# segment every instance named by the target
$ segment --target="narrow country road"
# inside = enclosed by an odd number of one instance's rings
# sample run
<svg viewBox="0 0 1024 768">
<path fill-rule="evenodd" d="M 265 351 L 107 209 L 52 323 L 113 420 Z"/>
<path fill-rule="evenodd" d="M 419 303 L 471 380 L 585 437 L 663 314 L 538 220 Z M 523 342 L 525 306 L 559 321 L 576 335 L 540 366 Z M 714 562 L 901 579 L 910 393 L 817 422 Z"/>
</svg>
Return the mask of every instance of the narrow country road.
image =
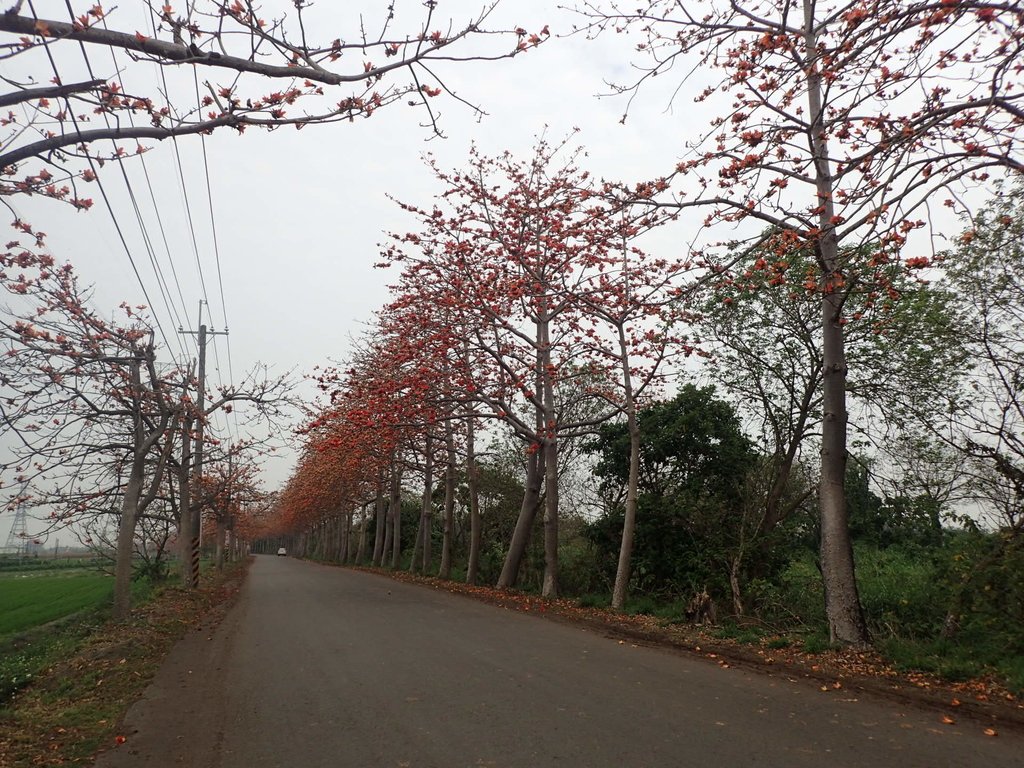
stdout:
<svg viewBox="0 0 1024 768">
<path fill-rule="evenodd" d="M 971 766 L 1018 768 L 1024 763 L 1024 737 L 1013 732 L 986 738 L 977 722 L 942 725 L 938 715 L 839 691 L 823 693 L 814 685 L 731 668 L 606 638 L 588 630 L 509 611 L 437 590 L 403 584 L 377 576 L 285 558 L 257 557 L 237 603 L 214 633 L 192 635 L 175 648 L 144 698 L 130 711 L 125 727 L 126 743 L 100 757 L 97 768 L 366 768 L 585 767 L 636 768 L 855 768 Z"/>
</svg>

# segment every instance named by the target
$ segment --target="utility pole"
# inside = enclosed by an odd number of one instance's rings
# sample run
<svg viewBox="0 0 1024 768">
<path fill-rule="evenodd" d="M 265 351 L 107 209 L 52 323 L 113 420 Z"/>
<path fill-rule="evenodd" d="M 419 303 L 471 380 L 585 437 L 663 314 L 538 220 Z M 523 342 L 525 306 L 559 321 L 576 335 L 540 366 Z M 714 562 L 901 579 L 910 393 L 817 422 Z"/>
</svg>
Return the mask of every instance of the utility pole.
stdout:
<svg viewBox="0 0 1024 768">
<path fill-rule="evenodd" d="M 206 301 L 199 300 L 199 320 L 198 331 L 186 331 L 179 327 L 179 333 L 185 335 L 196 335 L 198 344 L 197 401 L 196 417 L 197 423 L 192 454 L 192 467 L 191 476 L 195 485 L 202 476 L 205 421 L 205 393 L 206 347 L 209 336 L 228 335 L 228 330 L 220 331 L 209 329 L 202 321 L 202 308 Z M 201 495 L 197 486 L 188 504 L 183 505 L 179 530 L 179 536 L 182 541 L 182 553 L 183 583 L 186 588 L 194 588 L 198 585 L 202 528 L 201 521 Z M 188 441 L 188 434 L 186 430 L 184 440 Z M 188 472 L 187 463 L 183 469 Z"/>
</svg>

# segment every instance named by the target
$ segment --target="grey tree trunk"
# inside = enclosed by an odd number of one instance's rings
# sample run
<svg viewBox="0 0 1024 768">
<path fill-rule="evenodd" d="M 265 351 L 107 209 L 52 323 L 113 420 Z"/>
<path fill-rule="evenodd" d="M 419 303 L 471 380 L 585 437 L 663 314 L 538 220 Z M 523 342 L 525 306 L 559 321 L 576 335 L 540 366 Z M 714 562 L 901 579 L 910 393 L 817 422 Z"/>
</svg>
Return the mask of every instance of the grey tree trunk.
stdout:
<svg viewBox="0 0 1024 768">
<path fill-rule="evenodd" d="M 542 597 L 558 598 L 559 514 L 557 417 L 555 406 L 553 374 L 551 368 L 549 320 L 543 315 L 539 326 L 540 356 L 540 369 L 543 373 L 543 448 L 545 460 L 544 487 L 545 498 L 544 511 L 544 538 L 545 566 L 542 588 Z"/>
<path fill-rule="evenodd" d="M 396 460 L 392 465 L 391 488 L 389 503 L 389 513 L 391 520 L 391 569 L 398 569 L 401 559 L 401 479 Z"/>
<path fill-rule="evenodd" d="M 450 579 L 451 575 L 454 528 L 455 489 L 456 483 L 456 463 L 454 433 L 451 418 L 445 421 L 445 438 L 446 460 L 443 530 L 441 560 L 439 570 L 439 577 L 443 579 Z"/>
<path fill-rule="evenodd" d="M 482 531 L 479 500 L 479 492 L 477 470 L 475 454 L 475 430 L 472 416 L 467 419 L 467 449 L 466 466 L 470 523 L 470 544 L 466 578 L 466 582 L 471 585 L 476 585 L 479 578 L 479 569 L 482 541 Z"/>
<path fill-rule="evenodd" d="M 382 469 L 377 480 L 374 518 L 375 516 L 375 533 L 372 563 L 373 567 L 380 567 L 386 550 L 385 544 L 386 514 L 386 503 L 384 493 L 384 480 L 385 474 Z"/>
<path fill-rule="evenodd" d="M 527 478 L 522 505 L 498 581 L 496 586 L 501 589 L 514 587 L 517 582 L 522 561 L 528 545 L 532 529 L 539 507 L 542 484 L 544 480 L 544 463 L 542 450 L 535 450 L 527 458 Z"/>
<path fill-rule="evenodd" d="M 346 509 L 339 518 L 337 523 L 340 527 L 339 545 L 337 558 L 340 563 L 347 564 L 350 560 L 351 536 L 351 525 L 352 513 L 351 509 Z"/>
<path fill-rule="evenodd" d="M 823 410 L 820 489 L 821 534 L 820 553 L 828 624 L 831 642 L 860 646 L 867 643 L 869 638 L 858 594 L 845 496 L 845 473 L 847 457 L 846 363 L 842 319 L 842 306 L 845 289 L 834 220 L 833 181 L 824 126 L 820 64 L 817 60 L 817 42 L 813 0 L 804 0 L 804 30 L 810 128 L 809 140 L 813 158 L 817 196 L 820 203 L 818 257 L 821 272 L 820 287 L 822 294 Z"/>
<path fill-rule="evenodd" d="M 215 552 L 215 568 L 219 571 L 223 571 L 225 558 L 225 550 L 227 533 L 226 526 L 223 520 L 218 517 L 216 521 Z"/>
<path fill-rule="evenodd" d="M 735 616 L 743 616 L 745 613 L 740 582 L 740 576 L 743 554 L 742 549 L 730 560 L 729 577 L 729 581 Z"/>
<path fill-rule="evenodd" d="M 426 444 L 427 452 L 426 475 L 425 479 L 422 515 L 422 551 L 423 555 L 421 573 L 427 574 L 431 568 L 432 556 L 432 526 L 433 510 L 432 501 L 433 479 L 433 440 L 429 435 Z"/>
<path fill-rule="evenodd" d="M 179 507 L 178 514 L 178 546 L 182 584 L 187 590 L 195 587 L 191 563 L 192 541 L 197 532 L 193 530 L 192 522 L 190 489 L 191 473 L 191 439 L 192 419 L 186 416 L 182 420 L 182 446 L 180 464 L 178 472 Z"/>
<path fill-rule="evenodd" d="M 131 605 L 132 560 L 134 547 L 134 536 L 138 515 L 138 507 L 143 485 L 144 457 L 139 457 L 136 452 L 122 502 L 122 507 L 118 530 L 116 549 L 113 618 L 119 620 L 128 617 Z"/>
<path fill-rule="evenodd" d="M 426 573 L 429 566 L 430 549 L 429 544 L 432 503 L 433 463 L 432 439 L 428 433 L 425 441 L 424 464 L 424 485 L 421 497 L 421 507 L 409 570 L 413 574 L 418 568 L 421 573 Z M 424 555 L 421 563 L 419 559 L 421 550 Z"/>
<path fill-rule="evenodd" d="M 424 521 L 424 514 L 421 508 L 421 512 L 418 518 L 416 534 L 414 538 L 413 547 L 409 568 L 409 573 L 415 573 L 419 564 L 420 551 L 423 533 Z"/>
<path fill-rule="evenodd" d="M 385 562 L 390 556 L 392 546 L 391 542 L 393 534 L 393 522 L 390 506 L 384 514 L 385 520 L 385 531 L 381 561 L 377 564 L 382 568 Z"/>
<path fill-rule="evenodd" d="M 367 505 L 365 503 L 360 509 L 360 514 L 359 523 L 360 527 L 357 547 L 355 555 L 355 563 L 358 565 L 363 565 L 364 561 L 367 542 Z"/>
<path fill-rule="evenodd" d="M 622 536 L 612 599 L 612 607 L 616 610 L 622 610 L 625 604 L 631 573 L 631 558 L 633 549 L 636 523 L 640 450 L 640 433 L 634 399 L 627 344 L 624 328 L 621 323 L 618 328 L 620 355 L 623 371 L 624 410 L 626 415 L 630 445 L 629 466 Z"/>
<path fill-rule="evenodd" d="M 166 431 L 171 417 L 169 410 L 162 406 L 160 418 L 152 421 L 145 420 L 143 414 L 143 390 L 141 374 L 142 362 L 146 362 L 150 382 L 155 390 L 158 380 L 151 346 L 145 357 L 138 357 L 131 363 L 132 405 L 132 460 L 122 502 L 122 512 L 117 535 L 113 608 L 113 617 L 118 620 L 127 617 L 131 602 L 132 559 L 134 546 L 134 534 L 138 519 L 148 506 L 157 496 L 173 443 Z M 147 456 L 162 437 L 165 441 L 148 489 L 144 489 Z"/>
</svg>

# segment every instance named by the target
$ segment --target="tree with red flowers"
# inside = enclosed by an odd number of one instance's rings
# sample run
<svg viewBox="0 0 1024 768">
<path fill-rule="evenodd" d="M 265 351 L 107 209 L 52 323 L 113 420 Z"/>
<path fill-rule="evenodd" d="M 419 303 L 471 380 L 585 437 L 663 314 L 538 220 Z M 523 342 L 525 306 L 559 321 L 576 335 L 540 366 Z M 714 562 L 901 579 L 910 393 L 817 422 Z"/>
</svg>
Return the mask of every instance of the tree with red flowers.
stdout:
<svg viewBox="0 0 1024 768">
<path fill-rule="evenodd" d="M 527 476 L 525 498 L 498 586 L 513 586 L 541 497 L 544 502 L 545 559 L 544 596 L 557 596 L 559 496 L 559 441 L 590 433 L 597 424 L 619 411 L 620 393 L 608 395 L 609 360 L 616 362 L 613 378 L 621 377 L 622 351 L 610 351 L 593 319 L 619 327 L 636 355 L 642 336 L 652 342 L 657 333 L 639 330 L 640 319 L 656 313 L 655 302 L 667 307 L 667 298 L 639 304 L 636 299 L 669 287 L 667 262 L 646 261 L 634 250 L 635 263 L 622 265 L 622 244 L 659 221 L 657 214 L 630 220 L 595 193 L 596 184 L 575 165 L 579 153 L 541 139 L 529 160 L 519 161 L 509 153 L 490 159 L 473 150 L 467 169 L 448 173 L 431 164 L 444 189 L 433 209 L 402 205 L 420 221 L 420 231 L 397 234 L 386 258 L 404 267 L 399 292 L 405 297 L 415 296 L 425 315 L 443 315 L 442 325 L 460 338 L 448 342 L 450 350 L 469 349 L 476 360 L 472 370 L 464 370 L 460 388 L 488 417 L 500 420 L 527 445 Z M 580 409 L 581 402 L 603 402 L 607 407 Z"/>
<path fill-rule="evenodd" d="M 600 385 L 594 389 L 614 412 L 625 418 L 629 444 L 629 461 L 624 503 L 624 521 L 611 604 L 616 611 L 624 608 L 631 575 L 631 562 L 636 522 L 640 465 L 641 433 L 638 418 L 638 404 L 657 392 L 669 362 L 681 355 L 690 355 L 695 349 L 686 339 L 689 314 L 686 305 L 688 291 L 693 286 L 687 276 L 693 266 L 688 262 L 654 258 L 630 242 L 645 228 L 661 221 L 645 219 L 635 223 L 623 220 L 621 224 L 621 252 L 609 251 L 602 269 L 589 273 L 578 294 L 582 312 L 579 344 L 590 352 Z"/>
<path fill-rule="evenodd" d="M 91 309 L 70 265 L 58 265 L 42 251 L 43 237 L 22 224 L 22 240 L 12 240 L 0 257 L 0 282 L 9 299 L 0 321 L 0 386 L 2 393 L 2 431 L 13 443 L 14 466 L 3 467 L 5 481 L 29 487 L 40 506 L 49 508 L 53 526 L 66 526 L 98 516 L 116 516 L 114 616 L 123 617 L 128 611 L 137 522 L 164 491 L 165 472 L 174 443 L 169 437 L 172 425 L 180 416 L 175 388 L 179 373 L 158 367 L 151 329 L 138 309 L 123 304 L 124 324 L 108 322 Z"/>
<path fill-rule="evenodd" d="M 175 8 L 171 3 L 145 3 L 145 10 L 78 2 L 69 3 L 53 16 L 40 16 L 32 0 L 17 0 L 0 15 L 0 55 L 4 60 L 7 91 L 0 98 L 0 193 L 43 194 L 87 209 L 93 201 L 80 193 L 80 182 L 93 182 L 103 161 L 143 152 L 143 142 L 230 129 L 294 127 L 352 121 L 404 103 L 422 109 L 426 122 L 438 131 L 436 102 L 446 97 L 465 103 L 442 77 L 442 68 L 454 63 L 482 62 L 511 57 L 540 44 L 548 30 L 489 28 L 497 3 L 483 1 L 473 16 L 461 22 L 440 14 L 436 0 L 423 3 L 421 12 L 382 6 L 376 19 L 347 12 L 344 29 L 323 18 L 329 7 L 302 0 L 274 4 L 266 11 L 249 0 L 203 0 Z M 160 88 L 154 88 L 143 62 L 160 66 Z M 174 77 L 176 68 L 192 74 L 189 78 Z M 41 161 L 42 167 L 24 168 L 28 160 Z"/>
<path fill-rule="evenodd" d="M 858 645 L 869 640 L 856 587 L 844 494 L 847 424 L 844 336 L 846 297 L 851 287 L 867 283 L 883 293 L 893 290 L 883 268 L 898 261 L 911 270 L 929 264 L 930 252 L 908 247 L 908 239 L 945 205 L 957 208 L 959 189 L 984 182 L 993 169 L 1023 170 L 1017 139 L 1022 120 L 1019 59 L 1024 38 L 1024 19 L 1015 4 L 955 0 L 909 2 L 852 0 L 826 5 L 809 0 L 756 0 L 728 3 L 649 0 L 625 11 L 613 3 L 581 2 L 590 32 L 636 30 L 643 38 L 639 46 L 647 57 L 641 78 L 620 88 L 628 93 L 679 63 L 698 78 L 696 100 L 715 117 L 671 175 L 629 191 L 632 199 L 676 210 L 698 207 L 707 209 L 706 226 L 722 225 L 734 232 L 747 225 L 749 240 L 762 243 L 766 256 L 760 268 L 772 273 L 793 251 L 813 254 L 815 269 L 805 282 L 820 294 L 820 325 L 824 372 L 821 453 L 821 559 L 831 640 Z"/>
</svg>

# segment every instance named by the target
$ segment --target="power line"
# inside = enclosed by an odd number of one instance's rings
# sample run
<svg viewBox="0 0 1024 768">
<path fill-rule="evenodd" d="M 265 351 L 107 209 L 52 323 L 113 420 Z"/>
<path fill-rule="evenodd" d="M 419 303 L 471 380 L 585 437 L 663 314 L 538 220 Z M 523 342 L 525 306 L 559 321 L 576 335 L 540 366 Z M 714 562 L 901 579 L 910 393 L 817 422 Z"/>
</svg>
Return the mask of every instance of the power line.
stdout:
<svg viewBox="0 0 1024 768">
<path fill-rule="evenodd" d="M 233 386 L 235 382 L 231 357 L 231 346 L 230 337 L 227 333 L 229 327 L 219 244 L 219 239 L 217 229 L 212 196 L 212 188 L 206 139 L 205 135 L 201 135 L 201 144 L 207 199 L 218 284 L 225 334 L 225 341 L 229 380 Z M 202 109 L 198 77 L 197 71 L 193 67 L 193 78 L 197 111 Z M 235 435 L 239 434 L 236 410 L 232 409 L 232 418 Z M 214 349 L 217 366 L 218 377 L 221 376 L 218 350 L 215 338 Z M 225 424 L 230 438 L 231 430 L 229 420 L 225 418 Z M 191 4 L 187 3 L 188 16 L 191 17 L 192 9 Z"/>
<path fill-rule="evenodd" d="M 136 217 L 143 243 L 150 261 L 166 309 L 171 320 L 180 322 L 176 308 L 171 299 L 169 289 L 156 255 L 148 229 L 133 186 L 124 163 L 124 159 L 117 149 L 116 143 L 112 138 L 111 142 L 115 149 L 114 156 L 117 162 Z M 79 47 L 86 67 L 91 79 L 95 80 L 96 76 L 84 44 L 79 40 Z M 124 84 L 113 48 L 109 48 L 113 68 L 122 91 L 125 92 Z M 183 359 L 188 356 L 180 337 L 176 337 Z M 64 1 L 70 17 L 74 20 L 74 13 L 69 0 Z M 109 113 L 103 112 L 106 127 L 111 128 Z M 134 116 L 129 111 L 129 120 L 134 126 Z M 175 356 L 173 350 L 167 347 L 173 361 Z M 151 304 L 151 308 L 158 323 L 156 316 L 156 307 Z M 160 211 L 154 206 L 158 216 Z M 106 28 L 105 18 L 102 22 Z M 174 362 L 179 365 L 179 361 Z"/>
<path fill-rule="evenodd" d="M 86 150 L 85 155 L 96 181 L 105 205 L 117 232 L 120 240 L 148 305 L 154 306 L 123 232 L 106 191 L 99 176 L 96 172 L 95 162 Z M 57 82 L 62 82 L 57 66 L 50 49 L 51 42 L 44 40 L 43 46 Z M 76 133 L 81 133 L 78 123 L 68 95 L 64 99 Z M 154 315 L 154 320 L 167 348 L 170 349 L 170 343 L 158 316 Z M 29 8 L 34 18 L 38 19 L 32 0 L 29 0 Z"/>
<path fill-rule="evenodd" d="M 141 165 L 153 210 L 159 229 L 164 249 L 164 255 L 169 266 L 182 312 L 180 316 L 175 305 L 172 313 L 177 326 L 182 324 L 181 316 L 187 316 L 188 310 L 168 240 L 167 233 L 160 207 L 157 202 L 147 160 L 143 154 L 138 158 Z M 125 86 L 113 47 L 109 47 L 112 63 L 118 79 L 122 92 L 126 92 Z M 170 289 L 158 260 L 154 259 L 154 269 L 169 294 Z M 129 110 L 128 117 L 131 124 L 135 126 L 134 113 Z M 102 20 L 105 29 L 108 29 L 105 15 Z M 155 248 L 150 247 L 151 253 L 155 254 Z"/>
</svg>

